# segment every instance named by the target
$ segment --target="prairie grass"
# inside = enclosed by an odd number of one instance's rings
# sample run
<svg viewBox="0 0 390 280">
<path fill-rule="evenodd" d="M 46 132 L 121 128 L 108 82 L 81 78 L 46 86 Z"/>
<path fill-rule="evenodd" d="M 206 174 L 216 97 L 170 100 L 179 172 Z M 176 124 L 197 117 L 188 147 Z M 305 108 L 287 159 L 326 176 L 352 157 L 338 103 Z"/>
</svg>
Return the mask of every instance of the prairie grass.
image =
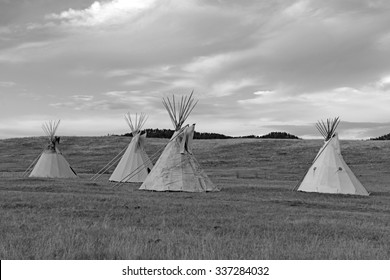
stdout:
<svg viewBox="0 0 390 280">
<path fill-rule="evenodd" d="M 108 182 L 108 174 L 104 174 L 96 183 L 88 179 L 129 143 L 129 138 L 119 137 L 64 137 L 61 148 L 66 158 L 81 177 L 69 180 L 56 179 L 20 178 L 23 171 L 40 152 L 46 142 L 45 138 L 24 138 L 0 140 L 0 259 L 390 259 L 390 156 L 390 142 L 341 141 L 344 158 L 359 179 L 372 195 L 368 197 L 293 192 L 291 190 L 304 174 L 321 145 L 321 140 L 262 140 L 254 139 L 194 140 L 194 151 L 199 161 L 212 180 L 223 191 L 216 193 L 187 193 L 138 191 L 139 184 L 129 183 L 113 188 L 113 184 Z M 168 140 L 148 139 L 147 151 L 149 155 L 159 153 Z"/>
</svg>

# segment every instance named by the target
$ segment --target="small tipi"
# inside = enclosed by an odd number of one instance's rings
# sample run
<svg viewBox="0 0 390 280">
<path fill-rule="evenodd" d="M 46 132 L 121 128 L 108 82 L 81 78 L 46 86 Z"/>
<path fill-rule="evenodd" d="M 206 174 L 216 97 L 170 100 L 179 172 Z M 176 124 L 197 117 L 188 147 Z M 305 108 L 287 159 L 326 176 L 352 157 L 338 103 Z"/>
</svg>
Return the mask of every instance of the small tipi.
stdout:
<svg viewBox="0 0 390 280">
<path fill-rule="evenodd" d="M 144 144 L 146 137 L 146 133 L 141 134 L 141 130 L 146 120 L 146 115 L 142 113 L 140 115 L 136 114 L 133 122 L 130 114 L 128 112 L 125 116 L 125 119 L 129 126 L 131 130 L 133 136 L 131 141 L 122 157 L 111 176 L 109 179 L 110 181 L 123 182 L 143 182 L 153 167 L 153 165 L 151 161 L 147 155 L 144 149 Z"/>
<path fill-rule="evenodd" d="M 39 177 L 62 178 L 74 178 L 78 176 L 66 160 L 59 150 L 58 146 L 60 141 L 60 137 L 54 136 L 57 130 L 60 122 L 60 120 L 56 121 L 50 121 L 42 125 L 43 130 L 49 139 L 49 144 L 46 149 L 42 152 L 29 177 Z"/>
<path fill-rule="evenodd" d="M 320 133 L 323 135 L 325 142 L 323 146 L 318 153 L 302 181 L 300 183 L 295 189 L 299 191 L 310 192 L 328 193 L 347 194 L 368 196 L 369 194 L 353 173 L 344 160 L 341 154 L 340 146 L 338 136 L 335 131 L 340 121 L 338 117 L 334 119 L 327 119 L 327 122 L 322 121 L 317 123 L 316 126 Z"/>
<path fill-rule="evenodd" d="M 163 103 L 172 121 L 175 131 L 169 142 L 163 151 L 152 170 L 140 188 L 142 190 L 166 191 L 201 192 L 216 191 L 220 190 L 214 185 L 206 174 L 201 168 L 192 152 L 191 148 L 195 125 L 181 127 L 197 103 L 193 100 L 191 92 L 190 96 L 181 98 L 180 102 L 175 102 L 175 97 L 163 99 Z"/>
</svg>

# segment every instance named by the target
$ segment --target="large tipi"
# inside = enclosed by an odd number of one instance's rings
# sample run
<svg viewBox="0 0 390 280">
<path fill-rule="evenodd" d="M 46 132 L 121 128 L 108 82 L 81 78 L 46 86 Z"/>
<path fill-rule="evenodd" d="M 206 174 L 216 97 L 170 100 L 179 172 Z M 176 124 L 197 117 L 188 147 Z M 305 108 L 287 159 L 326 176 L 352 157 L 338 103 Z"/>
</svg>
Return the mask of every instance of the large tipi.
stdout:
<svg viewBox="0 0 390 280">
<path fill-rule="evenodd" d="M 121 159 L 109 179 L 110 181 L 123 182 L 143 182 L 153 167 L 153 165 L 151 161 L 147 155 L 144 149 L 144 144 L 146 137 L 146 133 L 141 134 L 141 130 L 146 120 L 146 115 L 142 113 L 140 115 L 136 114 L 132 121 L 131 115 L 128 112 L 125 116 L 125 119 L 129 126 L 131 130 L 133 136 L 131 141 Z"/>
<path fill-rule="evenodd" d="M 220 190 L 214 185 L 206 174 L 201 168 L 192 152 L 191 146 L 194 132 L 195 124 L 189 126 L 181 127 L 197 103 L 194 100 L 191 92 L 190 96 L 184 97 L 178 102 L 175 101 L 175 97 L 163 99 L 163 103 L 172 121 L 175 131 L 169 142 L 163 151 L 152 170 L 140 188 L 142 190 L 166 191 L 201 192 L 214 191 Z"/>
<path fill-rule="evenodd" d="M 56 121 L 49 121 L 48 123 L 44 123 L 42 127 L 49 140 L 49 143 L 47 147 L 42 153 L 39 158 L 29 176 L 30 177 L 39 177 L 62 178 L 73 178 L 78 176 L 64 157 L 59 150 L 58 146 L 60 141 L 60 137 L 54 136 L 57 130 L 60 122 L 60 120 Z"/>
<path fill-rule="evenodd" d="M 318 153 L 302 181 L 297 186 L 295 190 L 307 192 L 332 193 L 343 194 L 362 195 L 367 196 L 369 194 L 353 173 L 344 160 L 341 154 L 340 146 L 338 136 L 335 131 L 340 121 L 338 117 L 334 119 L 327 119 L 326 123 L 323 121 L 317 123 L 316 126 L 320 133 L 323 135 L 325 142 L 323 146 Z"/>
</svg>

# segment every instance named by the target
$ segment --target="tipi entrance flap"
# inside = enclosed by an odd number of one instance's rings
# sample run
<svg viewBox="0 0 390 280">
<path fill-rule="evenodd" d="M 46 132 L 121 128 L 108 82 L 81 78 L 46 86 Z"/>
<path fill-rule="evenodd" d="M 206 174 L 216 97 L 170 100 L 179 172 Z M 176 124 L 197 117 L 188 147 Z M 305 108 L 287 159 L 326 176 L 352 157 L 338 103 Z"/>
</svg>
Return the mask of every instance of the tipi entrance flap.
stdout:
<svg viewBox="0 0 390 280">
<path fill-rule="evenodd" d="M 187 152 L 191 154 L 192 154 L 192 144 L 195 126 L 194 124 L 190 126 L 188 126 L 186 127 L 183 132 L 183 136 L 181 142 L 180 153 L 184 153 Z"/>
</svg>

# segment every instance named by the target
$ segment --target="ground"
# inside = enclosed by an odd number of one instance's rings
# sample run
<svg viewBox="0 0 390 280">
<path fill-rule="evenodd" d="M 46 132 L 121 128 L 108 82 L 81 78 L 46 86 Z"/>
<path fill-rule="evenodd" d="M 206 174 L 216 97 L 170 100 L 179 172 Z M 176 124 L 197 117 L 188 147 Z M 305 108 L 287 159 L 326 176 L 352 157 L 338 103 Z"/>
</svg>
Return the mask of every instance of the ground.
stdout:
<svg viewBox="0 0 390 280">
<path fill-rule="evenodd" d="M 76 179 L 36 179 L 21 177 L 24 171 L 46 145 L 46 138 L 24 138 L 0 140 L 0 259 L 390 259 L 390 141 L 341 141 L 342 152 L 346 162 L 371 195 L 367 197 L 296 192 L 292 190 L 304 174 L 322 144 L 322 140 L 271 140 L 251 139 L 195 140 L 193 150 L 199 162 L 211 179 L 222 191 L 214 193 L 188 193 L 139 191 L 139 183 L 128 183 L 117 186 L 108 182 L 108 173 L 94 182 L 89 178 L 128 144 L 129 137 L 63 137 L 60 148 L 66 158 L 81 177 Z M 147 139 L 146 151 L 155 162 L 168 139 Z"/>
</svg>

